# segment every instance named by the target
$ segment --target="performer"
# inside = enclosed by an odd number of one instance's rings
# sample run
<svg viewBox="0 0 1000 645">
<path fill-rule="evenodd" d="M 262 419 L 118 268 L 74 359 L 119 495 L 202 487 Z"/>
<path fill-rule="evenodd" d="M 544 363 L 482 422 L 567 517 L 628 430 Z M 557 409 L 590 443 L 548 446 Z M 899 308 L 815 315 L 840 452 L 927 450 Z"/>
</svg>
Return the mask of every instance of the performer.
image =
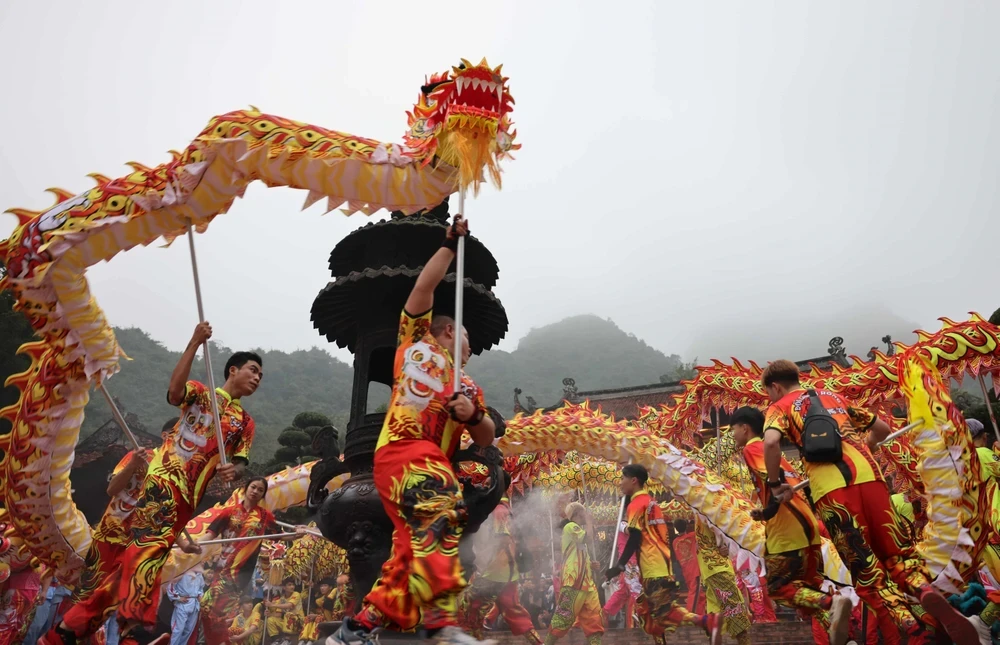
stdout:
<svg viewBox="0 0 1000 645">
<path fill-rule="evenodd" d="M 494 556 L 484 571 L 477 573 L 467 590 L 466 630 L 480 640 L 488 607 L 494 605 L 501 614 L 515 636 L 524 636 L 531 645 L 541 645 L 542 640 L 535 630 L 530 616 L 519 600 L 518 582 L 519 574 L 515 556 L 515 545 L 511 530 L 511 507 L 509 499 L 505 495 L 492 514 L 492 544 L 497 548 Z"/>
<path fill-rule="evenodd" d="M 266 633 L 269 638 L 280 636 L 289 637 L 294 637 L 299 634 L 303 626 L 304 618 L 301 593 L 296 590 L 296 582 L 294 578 L 287 578 L 283 581 L 282 594 L 277 600 L 267 601 L 263 603 L 266 610 Z"/>
<path fill-rule="evenodd" d="M 869 448 L 876 445 L 890 433 L 890 427 L 870 412 L 852 407 L 838 394 L 825 389 L 811 394 L 800 385 L 798 367 L 790 361 L 779 359 L 763 370 L 761 380 L 771 402 L 765 417 L 764 453 L 768 487 L 777 503 L 787 502 L 792 496 L 791 487 L 785 480 L 781 465 L 781 438 L 786 438 L 801 448 L 804 420 L 815 398 L 840 427 L 843 456 L 837 463 L 803 461 L 815 507 L 852 576 L 855 588 L 861 599 L 875 609 L 885 640 L 895 640 L 897 627 L 914 643 L 932 639 L 925 626 L 935 626 L 935 619 L 956 643 L 974 642 L 978 637 L 972 624 L 930 584 L 930 574 L 905 538 L 906 532 L 892 508 L 887 487 Z M 903 593 L 919 598 L 921 609 L 909 607 Z M 869 430 L 868 445 L 860 438 L 858 432 Z"/>
<path fill-rule="evenodd" d="M 180 579 L 167 585 L 166 594 L 173 603 L 174 607 L 170 625 L 171 630 L 170 645 L 180 645 L 185 644 L 194 632 L 197 625 L 200 601 L 205 589 L 205 581 L 201 563 L 182 575 Z M 226 642 L 224 640 L 211 642 Z"/>
<path fill-rule="evenodd" d="M 760 410 L 750 407 L 741 407 L 735 411 L 730 420 L 730 425 L 736 446 L 740 448 L 763 510 L 754 513 L 753 519 L 765 522 L 765 564 L 767 571 L 767 591 L 775 600 L 808 616 L 813 616 L 830 634 L 833 645 L 843 645 L 848 636 L 852 604 L 849 598 L 830 594 L 823 590 L 822 530 L 803 492 L 797 490 L 786 503 L 779 504 L 766 484 L 768 475 L 765 463 L 764 430 L 765 416 Z M 779 467 L 786 483 L 796 486 L 800 481 L 790 463 L 781 454 Z"/>
<path fill-rule="evenodd" d="M 92 541 L 85 558 L 85 568 L 70 600 L 73 606 L 66 612 L 57 628 L 48 632 L 61 634 L 66 643 L 70 643 L 76 638 L 87 637 L 97 632 L 115 612 L 118 589 L 118 575 L 123 563 L 123 555 L 129 542 L 128 521 L 135 509 L 153 452 L 140 448 L 128 452 L 114 468 L 106 491 L 111 499 L 105 512 L 92 533 Z M 173 428 L 166 425 L 161 429 L 161 439 L 165 442 Z M 117 628 L 108 636 L 113 640 L 118 638 Z M 40 642 L 49 642 L 45 636 Z"/>
<path fill-rule="evenodd" d="M 555 609 L 544 645 L 553 645 L 576 624 L 583 630 L 588 645 L 600 645 L 604 631 L 603 613 L 593 577 L 590 554 L 587 545 L 587 535 L 593 531 L 591 517 L 580 502 L 573 502 L 565 507 L 562 537 L 562 556 L 563 560 L 562 581 Z"/>
<path fill-rule="evenodd" d="M 456 329 L 453 318 L 432 315 L 434 292 L 452 263 L 459 238 L 468 232 L 465 220 L 457 216 L 442 246 L 428 262 L 420 274 L 402 312 L 394 369 L 395 385 L 374 458 L 374 478 L 377 491 L 394 526 L 392 554 L 358 615 L 346 621 L 332 639 L 341 645 L 372 640 L 371 631 L 380 625 L 408 631 L 420 625 L 442 644 L 470 643 L 475 640 L 457 627 L 457 602 L 465 585 L 458 556 L 461 524 L 466 514 L 450 458 L 467 429 L 478 446 L 490 446 L 494 439 L 494 424 L 490 418 L 480 389 L 464 372 L 461 384 L 455 383 L 455 361 L 465 362 L 470 354 L 466 329 Z M 456 332 L 466 336 L 461 357 L 451 357 Z"/>
<path fill-rule="evenodd" d="M 674 631 L 679 625 L 695 625 L 705 629 L 712 645 L 720 645 L 722 638 L 722 622 L 718 614 L 697 615 L 688 611 L 676 601 L 677 585 L 673 575 L 666 523 L 661 508 L 644 488 L 648 478 L 646 468 L 639 464 L 628 464 L 623 468 L 620 486 L 622 495 L 631 497 L 626 512 L 630 538 L 617 564 L 606 572 L 606 578 L 611 579 L 621 574 L 630 557 L 637 552 L 643 591 L 637 602 L 637 611 L 644 630 L 660 642 L 665 642 L 664 633 Z"/>
<path fill-rule="evenodd" d="M 222 562 L 213 573 L 201 604 L 202 623 L 206 639 L 210 642 L 224 642 L 229 627 L 239 611 L 238 599 L 240 593 L 249 588 L 253 570 L 251 565 L 262 544 L 262 540 L 249 539 L 225 544 L 219 558 Z M 225 508 L 210 524 L 205 533 L 205 539 L 228 538 L 251 538 L 262 535 L 277 533 L 281 530 L 271 512 L 260 505 L 266 495 L 268 483 L 266 478 L 257 476 L 250 479 L 244 487 L 243 500 L 239 503 Z M 297 527 L 295 537 L 280 538 L 287 541 L 297 539 L 305 534 L 304 528 Z M 187 538 L 181 534 L 176 540 L 182 549 L 187 546 Z"/>
<path fill-rule="evenodd" d="M 702 585 L 702 577 L 698 554 L 698 540 L 688 521 L 683 519 L 674 520 L 674 528 L 676 535 L 673 540 L 673 551 L 676 558 L 681 567 L 681 572 L 688 590 L 685 606 L 688 611 L 697 614 L 704 614 L 707 601 Z"/>
<path fill-rule="evenodd" d="M 240 611 L 230 625 L 228 636 L 229 642 L 245 645 L 261 645 L 262 639 L 261 614 L 262 607 L 259 603 L 255 606 L 253 598 L 245 596 L 239 600 Z"/>
<path fill-rule="evenodd" d="M 121 629 L 120 642 L 124 645 L 142 645 L 151 642 L 160 590 L 160 572 L 175 541 L 201 501 L 206 487 L 216 473 L 227 483 L 240 476 L 247 464 L 254 433 L 254 421 L 241 405 L 242 397 L 252 395 L 259 386 L 263 373 L 261 356 L 251 352 L 238 352 L 228 359 L 224 369 L 225 383 L 212 394 L 203 383 L 187 380 L 198 349 L 212 337 L 212 327 L 205 321 L 199 324 L 171 376 L 167 397 L 168 402 L 181 407 L 180 419 L 162 447 L 153 454 L 136 507 L 127 524 L 128 542 L 120 557 L 122 566 L 110 576 L 112 606 L 100 608 L 102 612 L 117 607 Z M 89 615 L 76 620 L 70 616 L 78 607 L 72 607 L 62 625 L 49 633 L 50 645 L 75 642 L 76 633 L 65 626 L 89 622 Z M 226 452 L 232 461 L 221 466 L 211 404 L 212 395 L 217 398 Z M 197 551 L 196 545 L 185 544 L 185 550 Z"/>
<path fill-rule="evenodd" d="M 613 616 L 624 608 L 624 627 L 631 630 L 634 626 L 634 615 L 636 599 L 641 592 L 638 564 L 634 554 L 627 564 L 622 576 L 618 579 L 617 588 L 606 601 L 603 609 L 606 616 Z M 627 523 L 622 521 L 619 528 L 619 536 L 617 549 L 619 557 L 623 552 L 628 538 Z"/>
<path fill-rule="evenodd" d="M 707 611 L 719 614 L 722 618 L 725 631 L 741 645 L 749 645 L 751 641 L 749 631 L 751 624 L 750 616 L 743 597 L 738 587 L 734 570 L 728 556 L 728 549 L 725 553 L 717 546 L 714 535 L 705 522 L 696 516 L 695 521 L 695 533 L 697 541 L 697 558 L 707 601 Z"/>
</svg>

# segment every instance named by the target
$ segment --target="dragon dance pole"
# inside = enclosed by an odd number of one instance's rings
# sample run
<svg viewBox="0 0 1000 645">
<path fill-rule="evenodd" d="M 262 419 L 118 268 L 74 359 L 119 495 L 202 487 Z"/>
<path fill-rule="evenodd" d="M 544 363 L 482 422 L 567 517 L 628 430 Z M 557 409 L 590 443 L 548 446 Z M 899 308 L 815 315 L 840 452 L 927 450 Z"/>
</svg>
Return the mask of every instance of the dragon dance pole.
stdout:
<svg viewBox="0 0 1000 645">
<path fill-rule="evenodd" d="M 458 238 L 456 254 L 456 286 L 454 319 L 455 323 L 455 350 L 453 358 L 456 373 L 455 388 L 456 393 L 461 392 L 463 366 L 462 361 L 464 286 L 465 235 Z M 455 218 L 461 217 L 464 219 L 464 212 L 466 192 L 466 187 L 459 187 L 459 211 Z"/>
<path fill-rule="evenodd" d="M 135 436 L 130 429 L 124 417 L 114 402 L 103 380 L 98 386 L 111 409 L 114 418 L 118 424 L 123 430 L 137 451 L 141 448 Z"/>
<path fill-rule="evenodd" d="M 998 430 L 998 423 L 996 417 L 989 399 L 988 392 L 983 376 L 980 374 L 978 378 L 982 391 L 984 397 L 984 401 L 987 408 L 996 439 L 1000 441 L 1000 430 Z M 996 375 L 992 376 L 995 380 Z"/>
<path fill-rule="evenodd" d="M 555 546 L 555 540 L 553 536 L 554 532 L 554 528 L 551 504 L 548 509 L 550 529 L 551 563 L 551 570 L 553 578 L 554 578 L 556 571 Z"/>
<path fill-rule="evenodd" d="M 615 559 L 620 530 L 620 525 L 623 519 L 626 503 L 626 497 L 624 494 L 621 500 L 617 522 L 614 529 L 615 531 L 613 541 L 609 568 L 614 566 Z M 632 464 L 632 460 L 630 457 L 628 464 Z"/>
<path fill-rule="evenodd" d="M 226 465 L 228 461 L 225 449 L 225 443 L 221 427 L 221 422 L 214 377 L 210 355 L 209 341 L 205 341 L 203 345 L 204 357 L 207 375 L 207 384 L 211 393 L 210 399 L 215 426 L 217 443 L 221 465 Z M 200 323 L 205 323 L 205 318 L 194 240 L 194 229 L 190 222 L 187 229 L 195 292 Z"/>
</svg>

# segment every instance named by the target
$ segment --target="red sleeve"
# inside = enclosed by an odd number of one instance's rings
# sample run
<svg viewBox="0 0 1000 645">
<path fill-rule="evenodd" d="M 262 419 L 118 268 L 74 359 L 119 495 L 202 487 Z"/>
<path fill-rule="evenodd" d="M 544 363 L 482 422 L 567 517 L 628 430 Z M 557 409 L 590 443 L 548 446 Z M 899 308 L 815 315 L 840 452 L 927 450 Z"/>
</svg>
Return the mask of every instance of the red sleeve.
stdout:
<svg viewBox="0 0 1000 645">
<path fill-rule="evenodd" d="M 217 517 L 209 524 L 207 530 L 211 532 L 216 536 L 220 536 L 228 528 L 233 509 L 232 507 L 227 507 L 221 511 Z"/>
</svg>

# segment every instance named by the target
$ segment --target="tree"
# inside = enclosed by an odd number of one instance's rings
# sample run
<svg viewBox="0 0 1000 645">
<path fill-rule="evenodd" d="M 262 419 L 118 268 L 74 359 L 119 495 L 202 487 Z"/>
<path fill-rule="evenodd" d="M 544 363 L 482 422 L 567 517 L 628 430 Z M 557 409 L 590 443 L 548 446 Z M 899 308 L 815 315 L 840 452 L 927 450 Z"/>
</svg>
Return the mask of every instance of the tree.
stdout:
<svg viewBox="0 0 1000 645">
<path fill-rule="evenodd" d="M 291 425 L 285 428 L 278 436 L 277 440 L 280 446 L 275 452 L 273 457 L 266 467 L 267 472 L 274 473 L 292 466 L 320 459 L 312 453 L 312 445 L 317 433 L 324 427 L 333 425 L 332 421 L 327 416 L 317 412 L 301 412 L 295 416 Z"/>
<path fill-rule="evenodd" d="M 964 390 L 956 389 L 952 389 L 952 395 L 953 401 L 958 407 L 966 419 L 977 419 L 982 423 L 986 429 L 992 431 L 992 424 L 989 412 L 985 403 L 982 398 Z M 990 404 L 996 417 L 1000 419 L 1000 404 L 992 391 L 988 391 Z"/>
</svg>

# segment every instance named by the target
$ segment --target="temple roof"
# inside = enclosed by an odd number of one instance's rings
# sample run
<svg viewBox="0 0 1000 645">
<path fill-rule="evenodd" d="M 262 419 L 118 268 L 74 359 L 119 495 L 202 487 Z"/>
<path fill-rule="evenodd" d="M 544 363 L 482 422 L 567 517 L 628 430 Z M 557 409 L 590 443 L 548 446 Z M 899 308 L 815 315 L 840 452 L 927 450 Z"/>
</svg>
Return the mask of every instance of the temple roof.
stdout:
<svg viewBox="0 0 1000 645">
<path fill-rule="evenodd" d="M 673 397 L 685 390 L 681 381 L 662 382 L 617 388 L 581 391 L 577 389 L 575 380 L 571 378 L 563 379 L 564 393 L 563 399 L 573 402 L 588 400 L 595 406 L 599 405 L 605 414 L 613 415 L 617 419 L 636 419 L 641 408 L 645 406 L 656 407 L 674 404 Z M 824 370 L 830 370 L 833 364 L 839 362 L 836 356 L 829 354 L 825 356 L 802 360 L 796 362 L 802 372 L 808 372 L 813 365 Z M 514 411 L 530 414 L 540 409 L 530 396 L 526 398 L 528 405 L 522 405 L 520 398 L 521 390 L 515 389 Z M 542 409 L 550 411 L 562 406 L 561 402 Z"/>
</svg>

